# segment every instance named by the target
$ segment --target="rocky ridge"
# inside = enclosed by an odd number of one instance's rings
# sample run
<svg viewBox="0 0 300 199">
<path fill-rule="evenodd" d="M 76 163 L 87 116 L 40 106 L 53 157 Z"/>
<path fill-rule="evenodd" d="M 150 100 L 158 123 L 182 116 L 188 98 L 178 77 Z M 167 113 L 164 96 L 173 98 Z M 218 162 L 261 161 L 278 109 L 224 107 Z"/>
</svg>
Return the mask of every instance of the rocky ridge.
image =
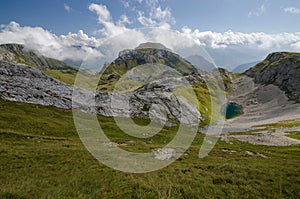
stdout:
<svg viewBox="0 0 300 199">
<path fill-rule="evenodd" d="M 194 72 L 194 73 L 198 71 L 192 64 L 178 55 L 172 52 L 165 47 L 155 48 L 151 47 L 158 44 L 149 45 L 153 43 L 140 44 L 141 45 L 135 49 L 128 49 L 121 51 L 116 59 L 111 63 L 105 66 L 101 72 L 102 76 L 99 82 L 101 92 L 102 91 L 111 91 L 110 86 L 113 87 L 116 82 L 128 71 L 138 66 L 146 64 L 160 64 L 165 65 L 171 68 L 176 70 L 184 76 L 188 75 Z"/>
<path fill-rule="evenodd" d="M 28 66 L 23 64 L 16 64 L 8 62 L 0 61 L 0 97 L 5 100 L 45 105 L 49 105 L 54 106 L 60 108 L 69 109 L 72 107 L 71 98 L 73 89 L 72 87 L 49 76 L 37 69 Z"/>
<path fill-rule="evenodd" d="M 0 61 L 0 97 L 6 100 L 53 106 L 66 109 L 81 108 L 86 111 L 105 116 L 135 117 L 144 119 L 157 118 L 162 121 L 168 120 L 168 124 L 178 121 L 184 115 L 183 123 L 195 126 L 195 118 L 203 121 L 204 117 L 209 114 L 209 103 L 205 103 L 210 94 L 205 86 L 205 79 L 214 78 L 217 72 L 221 74 L 225 86 L 224 90 L 229 91 L 229 101 L 242 105 L 245 111 L 244 115 L 228 121 L 224 132 L 243 131 L 258 123 L 276 122 L 281 120 L 292 119 L 299 115 L 299 106 L 293 101 L 289 101 L 284 92 L 292 99 L 298 100 L 299 96 L 299 81 L 299 54 L 283 53 L 274 53 L 269 55 L 266 60 L 249 70 L 245 74 L 235 78 L 233 83 L 231 74 L 224 69 L 220 69 L 201 74 L 197 73 L 192 65 L 177 55 L 165 49 L 146 48 L 122 51 L 117 59 L 104 69 L 104 84 L 112 86 L 128 71 L 132 71 L 128 78 L 136 77 L 130 81 L 141 85 L 132 90 L 126 90 L 126 92 L 113 92 L 109 90 L 93 92 L 81 89 L 77 94 L 81 93 L 95 97 L 95 106 L 86 108 L 90 102 L 85 100 L 83 96 L 75 96 L 72 108 L 72 101 L 74 86 L 68 85 L 47 75 L 40 70 L 27 65 L 13 62 Z M 175 96 L 179 85 L 185 80 L 192 86 L 202 107 L 199 114 L 197 103 L 189 101 L 189 93 L 182 92 L 188 98 L 179 98 Z M 178 76 L 174 72 L 159 70 L 152 71 L 148 69 L 136 70 L 137 66 L 148 64 L 174 64 L 171 66 L 182 74 Z M 157 78 L 144 81 L 148 72 Z M 274 119 L 274 114 L 279 116 Z M 182 107 L 186 111 L 182 113 Z M 251 77 L 256 81 L 254 83 Z"/>
<path fill-rule="evenodd" d="M 20 44 L 3 44 L 1 45 L 0 46 L 0 60 L 13 63 L 20 63 L 35 67 L 42 69 L 49 69 L 70 70 L 75 70 L 74 66 L 73 66 L 62 61 L 61 61 L 43 56 L 32 50 L 25 47 L 24 45 Z"/>
<path fill-rule="evenodd" d="M 300 53 L 275 52 L 277 53 L 272 53 L 268 55 L 266 59 L 258 64 L 252 68 L 246 71 L 245 74 L 254 79 L 256 83 L 265 84 L 273 84 L 277 86 L 286 93 L 289 98 L 298 102 L 300 102 L 300 80 L 299 82 L 300 76 Z"/>
<path fill-rule="evenodd" d="M 178 121 L 183 105 L 189 112 L 185 115 L 187 119 L 183 120 L 183 123 L 190 124 L 194 122 L 191 118 L 196 117 L 200 119 L 200 116 L 196 108 L 189 101 L 181 100 L 181 107 L 178 100 L 175 96 L 171 87 L 164 89 L 154 89 L 161 83 L 155 82 L 134 92 L 127 93 L 125 94 L 109 92 L 105 93 L 98 92 L 94 93 L 83 89 L 78 90 L 84 94 L 81 96 L 74 96 L 75 103 L 72 104 L 73 91 L 74 87 L 59 81 L 47 75 L 41 71 L 23 64 L 17 64 L 1 61 L 0 62 L 0 97 L 5 100 L 53 106 L 65 109 L 78 108 L 82 108 L 86 111 L 105 116 L 117 116 L 121 117 L 125 116 L 129 116 L 147 119 L 151 116 L 155 118 L 165 119 L 164 115 L 159 110 L 161 107 L 151 108 L 151 104 L 159 104 L 166 111 L 168 117 L 168 121 Z M 95 96 L 95 107 L 85 106 L 87 101 L 83 98 L 89 95 Z M 118 101 L 119 110 L 112 102 L 113 99 Z M 127 110 L 123 108 L 128 106 L 127 101 L 131 101 Z"/>
</svg>

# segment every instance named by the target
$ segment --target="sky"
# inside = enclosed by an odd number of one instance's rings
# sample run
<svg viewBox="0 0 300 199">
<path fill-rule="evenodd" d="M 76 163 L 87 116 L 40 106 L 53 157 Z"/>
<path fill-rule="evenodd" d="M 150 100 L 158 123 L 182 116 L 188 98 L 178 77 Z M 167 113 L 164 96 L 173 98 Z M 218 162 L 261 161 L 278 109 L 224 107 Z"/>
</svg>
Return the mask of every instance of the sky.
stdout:
<svg viewBox="0 0 300 199">
<path fill-rule="evenodd" d="M 60 59 L 70 59 L 76 61 L 83 59 L 87 56 L 103 56 L 103 52 L 99 50 L 106 40 L 115 36 L 119 36 L 118 42 L 123 39 L 117 49 L 115 44 L 109 46 L 115 51 L 119 51 L 121 47 L 127 48 L 132 47 L 140 42 L 151 40 L 163 43 L 173 50 L 177 50 L 189 47 L 188 45 L 198 45 L 210 50 L 229 49 L 233 51 L 245 50 L 245 52 L 261 52 L 261 54 L 277 50 L 300 51 L 300 0 L 174 0 L 96 0 L 92 1 L 86 0 L 28 0 L 24 1 L 14 0 L 1 0 L 0 5 L 0 43 L 14 42 L 23 44 L 38 51 L 44 55 Z M 138 29 L 147 27 L 158 28 L 150 34 L 141 33 Z M 193 44 L 187 44 L 191 40 Z"/>
</svg>

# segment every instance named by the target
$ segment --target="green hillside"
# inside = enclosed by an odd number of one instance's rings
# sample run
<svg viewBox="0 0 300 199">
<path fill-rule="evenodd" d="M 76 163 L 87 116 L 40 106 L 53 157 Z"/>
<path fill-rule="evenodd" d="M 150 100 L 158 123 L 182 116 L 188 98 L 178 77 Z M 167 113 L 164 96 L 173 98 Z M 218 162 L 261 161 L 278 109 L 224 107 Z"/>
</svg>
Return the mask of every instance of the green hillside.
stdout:
<svg viewBox="0 0 300 199">
<path fill-rule="evenodd" d="M 40 55 L 20 44 L 2 44 L 0 47 L 0 59 L 7 62 L 18 63 L 23 64 L 40 69 L 47 74 L 55 78 L 68 84 L 73 84 L 76 76 L 77 71 L 76 67 L 62 61 Z"/>
<path fill-rule="evenodd" d="M 55 108 L 21 103 L 9 102 L 0 100 L 0 116 L 1 120 L 0 131 L 0 198 L 240 198 L 241 194 L 245 198 L 299 198 L 300 182 L 299 184 L 300 172 L 299 151 L 297 146 L 279 147 L 255 146 L 231 140 L 232 144 L 219 141 L 209 156 L 203 159 L 198 159 L 198 154 L 204 135 L 198 134 L 189 150 L 186 154 L 169 166 L 161 170 L 144 174 L 129 174 L 113 170 L 100 163 L 91 156 L 82 144 L 73 125 L 72 112 Z M 155 148 L 163 147 L 176 133 L 176 127 L 166 128 L 154 138 L 142 139 L 134 139 L 122 133 L 120 129 L 115 125 L 113 118 L 99 117 L 101 125 L 105 132 L 112 141 L 125 144 L 124 149 L 132 151 L 144 151 Z M 245 151 L 266 155 L 270 158 L 262 158 L 258 156 L 248 156 Z M 142 125 L 147 121 L 139 120 Z M 236 151 L 231 153 L 227 151 Z"/>
<path fill-rule="evenodd" d="M 71 70 L 75 67 L 62 61 L 57 60 L 52 58 L 48 58 L 41 55 L 39 55 L 33 51 L 29 49 L 26 49 L 24 45 L 18 44 L 4 44 L 0 45 L 0 53 L 2 57 L 3 61 L 14 61 L 18 63 L 22 63 L 31 66 L 50 69 L 57 70 L 66 70 L 68 69 Z"/>
</svg>

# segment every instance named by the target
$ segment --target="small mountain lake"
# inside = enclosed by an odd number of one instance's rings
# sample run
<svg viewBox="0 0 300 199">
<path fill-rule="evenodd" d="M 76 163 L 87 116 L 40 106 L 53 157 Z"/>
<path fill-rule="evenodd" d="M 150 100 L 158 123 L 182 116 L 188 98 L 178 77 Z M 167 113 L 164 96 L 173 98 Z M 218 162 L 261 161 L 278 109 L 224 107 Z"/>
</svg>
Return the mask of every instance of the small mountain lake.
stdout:
<svg viewBox="0 0 300 199">
<path fill-rule="evenodd" d="M 243 114 L 243 107 L 235 103 L 228 103 L 224 106 L 223 111 L 223 113 L 226 119 L 230 119 L 241 115 Z"/>
</svg>

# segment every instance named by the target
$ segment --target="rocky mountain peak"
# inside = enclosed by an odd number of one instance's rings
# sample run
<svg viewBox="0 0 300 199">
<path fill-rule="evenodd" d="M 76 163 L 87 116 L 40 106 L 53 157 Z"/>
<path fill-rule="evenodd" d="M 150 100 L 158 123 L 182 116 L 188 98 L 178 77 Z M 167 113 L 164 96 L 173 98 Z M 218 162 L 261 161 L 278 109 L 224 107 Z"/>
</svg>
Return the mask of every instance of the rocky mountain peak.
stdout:
<svg viewBox="0 0 300 199">
<path fill-rule="evenodd" d="M 120 52 L 118 57 L 104 68 L 103 69 L 101 78 L 99 84 L 103 86 L 101 86 L 101 91 L 106 91 L 110 90 L 107 87 L 111 88 L 120 77 L 130 70 L 140 65 L 149 64 L 160 64 L 168 66 L 174 69 L 183 75 L 187 75 L 197 71 L 197 69 L 189 62 L 183 58 L 179 55 L 163 48 L 158 44 L 156 44 L 162 48 L 143 48 L 146 47 L 154 47 L 153 43 L 145 43 L 147 44 L 142 44 L 137 48 L 131 50 L 127 49 Z"/>
<path fill-rule="evenodd" d="M 25 47 L 23 44 L 8 43 L 6 44 L 1 44 L 0 47 L 4 47 L 5 48 L 12 51 L 23 51 Z"/>
<path fill-rule="evenodd" d="M 284 58 L 293 57 L 298 57 L 296 56 L 292 56 L 292 54 L 287 52 L 273 52 L 275 53 L 271 53 L 267 56 L 266 60 L 270 61 L 271 62 L 279 61 L 280 60 Z"/>
<path fill-rule="evenodd" d="M 246 71 L 245 74 L 253 78 L 256 83 L 265 84 L 273 84 L 277 86 L 286 93 L 289 98 L 296 101 L 300 102 L 300 84 L 299 80 L 300 74 L 300 53 L 282 52 L 275 52 L 277 53 L 272 53 L 267 56 L 265 60 L 259 63 L 255 66 Z"/>
<path fill-rule="evenodd" d="M 171 51 L 171 50 L 163 45 L 164 44 L 151 42 L 147 42 L 145 43 L 141 43 L 139 46 L 135 48 L 136 50 L 141 49 L 149 48 L 158 49 L 164 50 Z"/>
<path fill-rule="evenodd" d="M 124 59 L 132 59 L 136 56 L 139 56 L 141 53 L 146 54 L 148 53 L 150 55 L 155 56 L 159 54 L 160 54 L 160 58 L 162 56 L 171 54 L 171 50 L 167 48 L 162 44 L 161 43 L 145 42 L 147 43 L 142 43 L 134 49 L 127 49 L 120 51 L 118 57 Z M 155 62 L 155 60 L 151 60 L 153 61 Z M 147 57 L 145 56 L 144 56 L 145 58 Z M 149 55 L 148 58 L 149 59 Z"/>
</svg>

